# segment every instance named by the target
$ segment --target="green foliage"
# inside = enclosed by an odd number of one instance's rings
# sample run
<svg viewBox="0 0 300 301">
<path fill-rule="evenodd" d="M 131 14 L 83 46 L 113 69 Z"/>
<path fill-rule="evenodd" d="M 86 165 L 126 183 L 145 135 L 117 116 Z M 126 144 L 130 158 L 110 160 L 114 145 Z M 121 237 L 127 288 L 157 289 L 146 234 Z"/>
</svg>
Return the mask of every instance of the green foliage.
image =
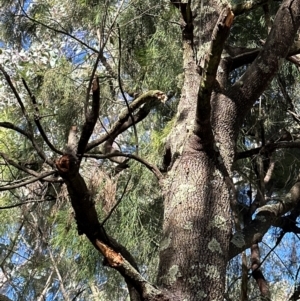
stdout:
<svg viewBox="0 0 300 301">
<path fill-rule="evenodd" d="M 159 130 L 153 130 L 151 134 L 151 147 L 149 157 L 150 160 L 161 160 L 165 150 L 165 141 L 173 127 L 176 120 L 175 116 L 168 122 L 167 122 L 163 129 Z M 155 162 L 157 164 L 162 162 Z"/>
<path fill-rule="evenodd" d="M 85 120 L 85 109 L 90 110 L 92 92 L 87 90 L 96 61 L 96 73 L 100 80 L 100 117 L 90 140 L 95 140 L 107 133 L 118 119 L 118 114 L 127 107 L 120 90 L 120 83 L 130 103 L 133 99 L 129 95 L 139 94 L 151 89 L 158 89 L 171 95 L 169 101 L 154 108 L 144 121 L 136 125 L 138 140 L 139 156 L 160 167 L 165 149 L 165 142 L 175 123 L 177 106 L 183 84 L 181 32 L 179 11 L 167 1 L 107 1 L 93 0 L 59 1 L 55 0 L 29 2 L 22 10 L 19 1 L 1 1 L 0 39 L 4 42 L 0 51 L 0 63 L 9 75 L 26 110 L 25 117 L 14 95 L 1 74 L 0 89 L 1 122 L 10 122 L 31 134 L 40 150 L 54 161 L 59 155 L 52 151 L 41 136 L 35 122 L 39 120 L 49 140 L 58 149 L 64 152 L 71 126 L 76 125 L 80 133 Z M 8 284 L 16 300 L 37 300 L 45 290 L 45 299 L 63 300 L 63 290 L 71 300 L 83 289 L 80 298 L 86 300 L 97 299 L 96 295 L 103 300 L 125 300 L 127 295 L 124 282 L 118 274 L 103 266 L 102 259 L 84 236 L 79 236 L 67 191 L 60 178 L 50 181 L 42 179 L 10 192 L 0 192 L 0 207 L 23 204 L 15 208 L 0 211 L 0 264 L 12 278 Z M 155 281 L 163 216 L 163 198 L 156 179 L 141 163 L 132 160 L 128 161 L 129 168 L 120 172 L 117 163 L 85 157 L 82 162 L 80 171 L 89 187 L 100 221 L 111 215 L 104 225 L 107 232 L 125 246 L 135 258 L 143 275 L 151 281 Z M 284 64 L 277 79 L 272 82 L 245 118 L 237 145 L 238 151 L 245 151 L 279 139 L 281 129 L 288 129 L 298 140 L 299 136 L 299 126 L 288 111 L 293 107 L 299 111 L 299 73 L 296 67 L 290 64 Z M 37 152 L 36 147 L 30 140 L 15 131 L 0 127 L 0 152 L 5 154 L 16 163 L 38 173 L 53 170 Z M 268 31 L 265 17 L 261 8 L 236 18 L 228 42 L 231 46 L 260 47 L 264 44 Z M 291 186 L 300 168 L 299 151 L 282 149 L 272 153 L 272 159 L 276 164 L 269 184 L 277 198 L 282 198 Z M 240 195 L 244 191 L 252 189 L 254 198 L 260 186 L 258 171 L 258 163 L 261 159 L 266 170 L 271 158 L 268 153 L 261 153 L 237 162 L 234 170 Z M 0 157 L 1 186 L 15 184 L 30 179 L 33 175 L 8 164 L 5 157 Z M 128 129 L 114 141 L 113 147 L 129 153 L 135 153 L 136 138 L 133 129 Z M 231 294 L 236 300 L 239 281 L 235 278 L 240 272 L 240 262 L 233 260 L 228 268 L 228 287 L 233 282 Z M 233 84 L 244 73 L 245 66 L 231 72 L 230 80 Z M 38 102 L 35 107 L 22 82 L 23 78 Z M 283 79 L 283 85 L 292 101 L 285 99 L 278 83 L 278 79 Z M 275 1 L 270 3 L 271 15 L 277 8 L 279 3 Z M 252 201 L 245 193 L 241 198 L 247 205 Z M 101 46 L 104 54 L 99 57 L 97 51 Z M 93 153 L 102 154 L 102 145 Z M 256 289 L 252 289 L 251 297 L 255 297 Z M 101 293 L 93 294 L 96 286 Z M 279 261 L 272 258 L 272 262 L 279 265 Z M 255 287 L 252 281 L 248 287 Z M 295 267 L 288 268 L 294 272 Z M 118 206 L 112 211 L 118 201 Z"/>
<path fill-rule="evenodd" d="M 175 90 L 177 85 L 176 76 L 182 72 L 181 57 L 182 57 L 181 46 L 177 37 L 180 35 L 180 28 L 178 24 L 171 23 L 170 20 L 177 18 L 176 10 L 162 1 L 156 2 L 156 5 L 150 2 L 140 2 L 135 5 L 129 6 L 126 13 L 122 17 L 120 24 L 121 26 L 121 34 L 127 37 L 122 42 L 122 67 L 124 75 L 129 74 L 132 80 L 126 84 L 135 90 L 159 89 L 164 91 Z M 149 13 L 141 13 L 145 11 Z"/>
</svg>

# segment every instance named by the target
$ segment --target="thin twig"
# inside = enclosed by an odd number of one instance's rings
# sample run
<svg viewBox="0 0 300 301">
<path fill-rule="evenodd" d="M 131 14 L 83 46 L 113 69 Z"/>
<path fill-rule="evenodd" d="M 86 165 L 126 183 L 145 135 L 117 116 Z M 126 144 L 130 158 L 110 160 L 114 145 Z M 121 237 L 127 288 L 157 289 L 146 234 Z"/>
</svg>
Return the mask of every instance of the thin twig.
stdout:
<svg viewBox="0 0 300 301">
<path fill-rule="evenodd" d="M 15 189 L 21 187 L 23 187 L 34 182 L 38 181 L 42 179 L 45 181 L 49 182 L 53 182 L 53 179 L 51 180 L 44 179 L 45 178 L 51 175 L 55 174 L 56 171 L 50 171 L 52 172 L 43 173 L 45 174 L 40 174 L 40 176 L 37 176 L 26 181 L 23 181 L 19 183 L 9 185 L 1 186 L 0 187 L 0 191 L 5 191 Z M 60 182 L 57 180 L 55 180 L 55 182 Z"/>
<path fill-rule="evenodd" d="M 54 147 L 53 145 L 49 140 L 39 120 L 40 119 L 40 115 L 38 105 L 36 101 L 35 97 L 32 93 L 26 82 L 24 78 L 22 78 L 22 81 L 24 86 L 27 91 L 32 102 L 36 113 L 34 117 L 34 121 L 43 139 L 52 151 L 53 151 L 61 155 L 64 153 Z"/>
<path fill-rule="evenodd" d="M 39 203 L 51 201 L 55 201 L 54 197 L 53 199 L 36 200 L 28 201 L 15 204 L 7 206 L 1 206 L 0 209 L 1 210 L 9 209 L 22 206 L 23 205 L 31 203 Z"/>
<path fill-rule="evenodd" d="M 10 158 L 9 157 L 8 155 L 2 152 L 0 152 L 0 156 L 4 159 L 7 164 L 11 165 L 16 168 L 25 172 L 36 177 L 39 177 L 40 175 L 40 174 L 33 170 L 25 167 L 19 164 Z M 54 172 L 53 170 L 52 172 Z"/>
<path fill-rule="evenodd" d="M 118 71 L 118 81 L 120 90 L 127 107 L 130 117 L 131 118 L 134 131 L 136 146 L 136 153 L 138 156 L 138 138 L 137 131 L 133 116 L 127 99 L 122 86 L 121 79 L 121 38 L 119 25 L 117 24 L 118 31 L 119 47 L 119 52 Z"/>
<path fill-rule="evenodd" d="M 85 154 L 84 157 L 88 157 L 98 159 L 107 159 L 115 157 L 125 157 L 131 159 L 133 159 L 141 163 L 142 164 L 154 174 L 158 180 L 160 180 L 164 177 L 156 166 L 148 162 L 137 155 L 133 154 L 128 154 L 120 152 L 114 152 L 116 153 L 102 154 L 104 155 L 90 154 Z"/>
<path fill-rule="evenodd" d="M 27 113 L 24 105 L 19 95 L 19 94 L 13 84 L 10 77 L 1 64 L 0 65 L 0 70 L 3 74 L 7 82 L 14 94 L 18 102 L 24 117 L 25 117 L 26 120 L 30 131 L 30 137 L 31 137 L 30 141 L 31 141 L 33 146 L 36 150 L 39 156 L 48 164 L 53 167 L 55 167 L 55 163 L 50 160 L 49 160 L 45 154 L 37 144 L 34 139 L 33 132 L 33 127 Z"/>
<path fill-rule="evenodd" d="M 4 76 L 6 80 L 14 94 L 18 102 L 24 117 L 26 118 L 28 122 L 29 122 L 27 113 L 24 105 L 19 94 L 16 89 L 12 82 L 10 77 L 1 64 L 0 65 L 0 69 Z"/>
<path fill-rule="evenodd" d="M 87 108 L 89 97 L 89 93 L 92 87 L 92 83 L 94 79 L 97 67 L 100 60 L 103 55 L 103 52 L 106 45 L 108 41 L 112 31 L 114 25 L 116 21 L 120 11 L 123 5 L 124 1 L 125 0 L 123 0 L 120 5 L 117 12 L 115 17 L 107 33 L 106 37 L 103 41 L 103 43 L 101 46 L 101 39 L 99 42 L 100 45 L 96 61 L 93 68 L 92 73 L 90 77 L 89 84 L 87 90 L 86 102 L 85 113 L 87 112 Z M 102 23 L 102 31 L 104 31 L 104 23 L 106 14 Z"/>
<path fill-rule="evenodd" d="M 92 51 L 98 53 L 98 50 L 90 46 L 81 40 L 75 37 L 74 35 L 70 34 L 63 30 L 60 30 L 46 24 L 31 17 L 27 14 L 20 2 L 19 3 L 20 7 L 21 5 L 21 9 L 25 16 L 27 18 L 34 23 L 38 24 L 54 32 L 62 34 L 71 38 Z M 60 24 L 58 25 L 61 27 L 62 27 Z"/>
<path fill-rule="evenodd" d="M 121 196 L 117 202 L 114 206 L 110 211 L 107 216 L 102 222 L 100 225 L 102 227 L 103 227 L 105 223 L 110 217 L 114 211 L 118 206 L 121 202 L 124 196 L 127 189 L 129 183 L 131 179 L 131 174 L 128 179 L 127 183 L 126 183 Z"/>
</svg>

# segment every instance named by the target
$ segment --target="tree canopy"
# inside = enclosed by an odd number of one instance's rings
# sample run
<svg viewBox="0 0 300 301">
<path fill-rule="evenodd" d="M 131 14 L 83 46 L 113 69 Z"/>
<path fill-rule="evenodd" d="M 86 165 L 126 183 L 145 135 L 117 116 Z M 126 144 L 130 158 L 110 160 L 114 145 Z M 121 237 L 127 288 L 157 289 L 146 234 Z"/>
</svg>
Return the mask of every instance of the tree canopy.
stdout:
<svg viewBox="0 0 300 301">
<path fill-rule="evenodd" d="M 14 300 L 181 300 L 296 300 L 300 295 L 299 262 L 300 139 L 299 128 L 300 0 L 220 1 L 209 0 L 193 1 L 89 1 L 23 1 L 1 1 L 0 36 L 0 167 L 1 173 L 0 196 L 0 293 Z"/>
</svg>

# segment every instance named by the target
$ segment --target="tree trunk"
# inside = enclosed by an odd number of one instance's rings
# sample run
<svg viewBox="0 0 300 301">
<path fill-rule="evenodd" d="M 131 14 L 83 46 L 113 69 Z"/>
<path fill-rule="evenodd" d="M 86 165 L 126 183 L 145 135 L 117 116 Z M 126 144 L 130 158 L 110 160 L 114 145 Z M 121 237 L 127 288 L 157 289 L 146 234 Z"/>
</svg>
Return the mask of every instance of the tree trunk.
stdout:
<svg viewBox="0 0 300 301">
<path fill-rule="evenodd" d="M 220 172 L 210 158 L 203 152 L 188 150 L 182 154 L 173 167 L 166 184 L 166 193 L 163 234 L 164 238 L 161 244 L 159 275 L 159 283 L 169 289 L 180 300 L 223 300 L 227 260 L 231 228 L 229 206 L 229 192 Z"/>
<path fill-rule="evenodd" d="M 195 134 L 196 122 L 195 124 L 196 107 L 200 82 L 195 56 L 193 36 L 193 26 L 189 26 L 188 17 L 183 16 L 185 23 L 183 30 L 183 50 L 185 77 L 182 96 L 178 109 L 176 124 L 169 137 L 168 145 L 173 156 L 173 163 L 164 184 L 164 193 L 165 197 L 164 212 L 163 239 L 161 243 L 160 262 L 158 276 L 159 284 L 170 291 L 176 300 L 223 300 L 223 294 L 225 290 L 225 279 L 231 229 L 229 205 L 229 191 L 219 167 L 217 153 L 212 147 L 213 143 L 213 135 L 207 134 L 205 138 Z"/>
<path fill-rule="evenodd" d="M 226 73 L 216 69 L 221 59 L 221 55 L 233 16 L 231 10 L 213 1 L 204 1 L 205 13 L 196 0 L 186 3 L 173 3 L 180 9 L 182 16 L 184 72 L 185 78 L 174 129 L 169 136 L 166 154 L 171 154 L 169 172 L 164 183 L 164 220 L 158 276 L 158 283 L 174 295 L 174 300 L 196 301 L 203 300 L 209 301 L 224 300 L 226 268 L 229 257 L 229 249 L 232 226 L 229 206 L 235 202 L 235 190 L 230 176 L 235 155 L 235 146 L 239 129 L 247 112 L 267 86 L 278 70 L 280 63 L 280 58 L 285 56 L 299 25 L 298 6 L 287 0 L 281 7 L 292 7 L 291 11 L 283 9 L 278 12 L 277 19 L 264 48 L 242 78 L 231 87 L 226 87 L 227 81 Z M 287 40 L 275 48 L 274 39 L 279 36 Z M 284 30 L 279 24 L 285 24 Z M 262 64 L 269 67 L 262 69 Z"/>
</svg>

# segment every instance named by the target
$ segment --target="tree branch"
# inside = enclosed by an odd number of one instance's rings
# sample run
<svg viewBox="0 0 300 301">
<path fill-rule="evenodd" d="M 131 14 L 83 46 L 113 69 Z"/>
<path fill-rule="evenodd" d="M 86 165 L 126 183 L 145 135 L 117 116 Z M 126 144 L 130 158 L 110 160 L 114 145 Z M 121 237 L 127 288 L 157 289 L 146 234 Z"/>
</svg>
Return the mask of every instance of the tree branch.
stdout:
<svg viewBox="0 0 300 301">
<path fill-rule="evenodd" d="M 55 198 L 51 199 L 37 200 L 27 201 L 11 205 L 7 206 L 1 206 L 0 209 L 1 210 L 9 209 L 22 206 L 22 205 L 32 203 L 40 203 L 48 201 L 55 201 Z"/>
<path fill-rule="evenodd" d="M 99 116 L 100 102 L 100 90 L 99 79 L 100 78 L 96 77 L 93 82 L 92 89 L 93 94 L 92 101 L 92 106 L 90 111 L 86 113 L 86 118 L 85 123 L 82 130 L 78 145 L 77 152 L 79 160 L 80 162 L 86 149 L 89 140 L 92 134 L 97 121 Z"/>
<path fill-rule="evenodd" d="M 127 189 L 129 183 L 131 179 L 131 176 L 130 176 L 126 183 L 121 196 L 119 199 L 107 215 L 101 223 L 101 227 L 103 227 L 106 222 L 110 217 L 114 211 L 118 206 L 121 202 L 124 196 Z"/>
<path fill-rule="evenodd" d="M 73 208 L 75 212 L 75 217 L 78 227 L 78 234 L 85 234 L 97 250 L 101 252 L 104 257 L 107 264 L 118 271 L 128 283 L 132 284 L 140 295 L 142 300 L 155 300 L 156 297 L 163 297 L 162 293 L 144 279 L 139 272 L 134 259 L 124 246 L 118 243 L 106 233 L 105 229 L 99 222 L 95 206 L 84 180 L 78 171 L 78 163 L 77 159 L 68 154 L 63 156 L 56 161 L 56 165 L 59 172 L 66 184 Z"/>
<path fill-rule="evenodd" d="M 288 54 L 290 47 L 293 45 L 294 39 L 300 25 L 300 0 L 284 0 L 275 17 L 274 23 L 265 43 L 264 47 L 251 65 L 244 74 L 232 87 L 229 92 L 231 99 L 234 100 L 238 107 L 238 112 L 239 124 L 241 123 L 246 113 L 261 94 L 267 87 L 278 71 L 284 59 Z"/>
<path fill-rule="evenodd" d="M 291 196 L 287 195 L 284 201 L 281 201 L 275 204 L 269 204 L 261 207 L 257 209 L 255 218 L 240 231 L 236 232 L 231 240 L 230 245 L 229 256 L 230 260 L 241 252 L 250 247 L 255 242 L 261 241 L 264 235 L 269 229 L 272 225 L 276 225 L 283 215 L 294 208 L 299 204 L 300 200 L 300 181 L 298 180 L 290 190 L 290 195 Z"/>
<path fill-rule="evenodd" d="M 34 176 L 38 178 L 41 174 L 40 174 L 33 170 L 21 165 L 14 161 L 15 160 L 10 159 L 8 155 L 2 152 L 0 152 L 0 156 L 3 158 L 5 162 L 21 171 L 25 172 L 26 173 Z"/>
<path fill-rule="evenodd" d="M 100 155 L 96 154 L 85 154 L 84 157 L 88 157 L 98 159 L 107 159 L 117 157 L 125 157 L 131 159 L 133 159 L 142 164 L 154 174 L 158 180 L 160 180 L 164 177 L 156 166 L 148 162 L 142 158 L 137 155 L 133 154 L 129 154 L 116 151 L 117 152 Z"/>
<path fill-rule="evenodd" d="M 255 148 L 242 152 L 238 152 L 235 157 L 235 160 L 237 160 L 251 157 L 260 153 L 271 153 L 277 149 L 296 148 L 300 148 L 300 141 L 298 140 L 296 141 L 285 141 L 273 143 L 269 143 L 264 146 L 259 147 Z"/>
<path fill-rule="evenodd" d="M 7 82 L 14 94 L 18 102 L 21 109 L 22 113 L 26 120 L 30 131 L 30 136 L 27 136 L 28 138 L 31 137 L 31 141 L 33 146 L 36 150 L 39 156 L 48 164 L 53 167 L 54 167 L 54 162 L 48 159 L 46 155 L 42 150 L 37 144 L 34 139 L 33 134 L 33 127 L 27 113 L 24 105 L 19 95 L 19 94 L 13 84 L 10 77 L 1 64 L 0 65 L 0 70 L 3 74 Z"/>
<path fill-rule="evenodd" d="M 0 186 L 0 191 L 5 191 L 15 189 L 21 187 L 23 187 L 27 185 L 43 179 L 48 182 L 53 182 L 54 179 L 50 180 L 51 179 L 45 179 L 47 177 L 56 173 L 56 171 L 50 171 L 52 172 L 47 172 L 33 178 L 31 178 L 27 180 L 19 180 L 18 183 L 8 185 Z M 55 182 L 58 182 L 56 179 Z"/>
<path fill-rule="evenodd" d="M 22 78 L 22 81 L 24 86 L 28 93 L 33 105 L 35 110 L 34 121 L 43 139 L 48 146 L 51 150 L 58 154 L 63 155 L 63 152 L 55 148 L 49 140 L 39 120 L 40 119 L 40 115 L 38 105 L 36 101 L 35 97 L 32 93 L 27 84 L 24 78 Z"/>
<path fill-rule="evenodd" d="M 11 129 L 21 134 L 26 137 L 30 140 L 32 141 L 32 135 L 18 127 L 13 124 L 9 122 L 0 122 L 0 127 L 7 128 L 7 129 Z"/>
<path fill-rule="evenodd" d="M 137 123 L 144 119 L 149 113 L 151 109 L 161 102 L 163 103 L 167 100 L 167 96 L 162 92 L 158 90 L 150 90 L 140 96 L 131 103 L 130 103 L 129 107 L 132 112 L 144 105 L 137 113 L 133 115 L 134 122 Z M 101 137 L 89 143 L 86 148 L 86 152 L 106 141 L 109 139 L 115 139 L 119 134 L 123 132 L 131 126 L 132 126 L 132 120 L 129 113 L 128 109 L 124 109 L 119 115 L 118 119 L 109 131 Z"/>
<path fill-rule="evenodd" d="M 227 59 L 229 63 L 229 72 L 230 72 L 240 67 L 253 62 L 256 58 L 262 49 L 263 48 L 255 48 L 237 47 L 233 47 L 229 45 L 226 45 L 225 48 L 228 53 L 231 57 L 226 57 L 223 59 Z M 286 59 L 299 66 L 299 60 L 293 56 L 300 54 L 300 41 L 295 41 L 289 50 L 288 55 L 287 53 Z"/>
<path fill-rule="evenodd" d="M 20 3 L 21 9 L 25 17 L 34 23 L 38 24 L 54 32 L 62 34 L 67 36 L 71 38 L 92 51 L 98 53 L 98 50 L 90 46 L 81 40 L 77 38 L 73 35 L 63 30 L 60 30 L 53 27 L 35 19 L 29 16 L 24 9 Z"/>
<path fill-rule="evenodd" d="M 6 80 L 6 81 L 13 92 L 18 102 L 22 112 L 23 116 L 27 119 L 28 123 L 30 123 L 28 119 L 28 116 L 25 108 L 21 98 L 20 98 L 19 94 L 16 89 L 12 82 L 10 77 L 1 64 L 0 65 L 0 70 L 4 76 Z"/>
<path fill-rule="evenodd" d="M 268 284 L 263 274 L 261 267 L 259 246 L 257 242 L 254 242 L 251 246 L 251 264 L 252 276 L 255 280 L 258 286 L 259 290 L 261 294 L 266 300 L 270 300 L 270 293 L 269 289 Z"/>
<path fill-rule="evenodd" d="M 204 68 L 200 72 L 202 76 L 198 93 L 196 116 L 196 126 L 194 131 L 200 138 L 202 142 L 206 141 L 210 142 L 208 148 L 212 149 L 214 140 L 210 118 L 211 112 L 211 103 L 210 105 L 211 94 L 215 85 L 215 80 L 224 45 L 229 33 L 230 28 L 233 22 L 234 15 L 228 6 L 221 13 L 212 34 L 212 39 L 210 47 L 203 62 L 200 62 L 200 68 Z"/>
</svg>

